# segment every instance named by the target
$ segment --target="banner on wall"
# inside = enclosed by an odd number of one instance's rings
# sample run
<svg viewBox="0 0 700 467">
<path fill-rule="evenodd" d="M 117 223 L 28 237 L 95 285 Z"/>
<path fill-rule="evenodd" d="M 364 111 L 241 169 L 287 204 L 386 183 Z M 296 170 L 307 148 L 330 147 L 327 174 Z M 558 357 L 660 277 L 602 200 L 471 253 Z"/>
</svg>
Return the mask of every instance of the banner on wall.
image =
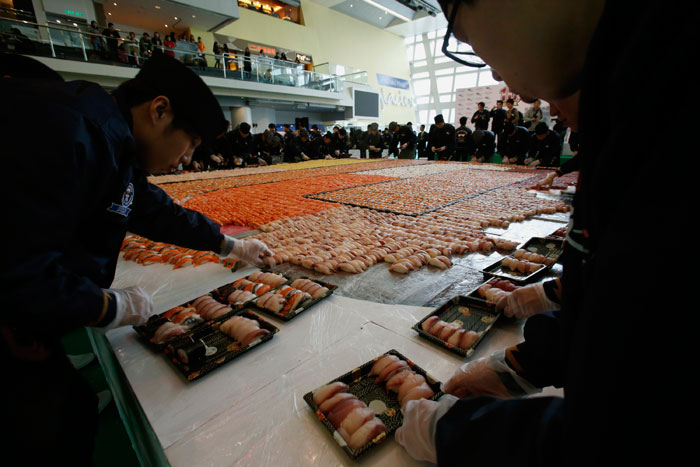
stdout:
<svg viewBox="0 0 700 467">
<path fill-rule="evenodd" d="M 404 79 L 389 76 L 384 74 L 376 73 L 378 84 L 381 86 L 385 86 L 405 90 L 409 90 L 410 86 L 409 81 Z"/>
<path fill-rule="evenodd" d="M 479 102 L 485 102 L 485 109 L 489 111 L 495 107 L 497 100 L 502 100 L 506 109 L 505 101 L 513 98 L 515 107 L 524 114 L 531 105 L 521 102 L 520 96 L 512 92 L 504 83 L 499 84 L 472 88 L 458 89 L 456 90 L 454 126 L 459 126 L 459 117 L 466 116 L 468 120 L 468 126 L 473 127 L 471 120 L 473 114 L 477 111 Z M 541 101 L 541 108 L 543 112 L 545 122 L 549 123 L 549 106 L 545 101 Z"/>
</svg>

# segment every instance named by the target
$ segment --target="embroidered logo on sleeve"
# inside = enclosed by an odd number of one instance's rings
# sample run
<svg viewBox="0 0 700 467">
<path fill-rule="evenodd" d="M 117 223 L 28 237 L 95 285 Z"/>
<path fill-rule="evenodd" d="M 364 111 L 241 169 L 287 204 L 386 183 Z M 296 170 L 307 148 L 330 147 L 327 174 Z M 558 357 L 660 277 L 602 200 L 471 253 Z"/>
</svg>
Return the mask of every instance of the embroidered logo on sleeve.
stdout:
<svg viewBox="0 0 700 467">
<path fill-rule="evenodd" d="M 122 197 L 121 204 L 113 203 L 106 209 L 109 211 L 123 216 L 127 218 L 131 210 L 129 207 L 132 204 L 134 195 L 134 188 L 132 183 L 129 183 Z"/>
</svg>

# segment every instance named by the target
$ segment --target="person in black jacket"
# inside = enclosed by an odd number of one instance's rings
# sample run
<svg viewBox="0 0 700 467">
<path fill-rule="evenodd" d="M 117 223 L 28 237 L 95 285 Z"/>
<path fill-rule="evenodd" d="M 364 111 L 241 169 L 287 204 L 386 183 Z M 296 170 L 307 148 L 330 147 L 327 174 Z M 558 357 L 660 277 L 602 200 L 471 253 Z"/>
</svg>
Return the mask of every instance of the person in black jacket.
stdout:
<svg viewBox="0 0 700 467">
<path fill-rule="evenodd" d="M 300 156 L 302 160 L 317 160 L 322 158 L 321 151 L 321 142 L 318 138 L 312 139 L 308 131 L 302 128 L 299 133 L 299 142 Z"/>
<path fill-rule="evenodd" d="M 478 108 L 473 115 L 471 119 L 471 123 L 474 123 L 475 129 L 488 130 L 488 124 L 490 117 L 490 112 L 485 110 L 485 103 L 480 101 L 477 105 Z"/>
<path fill-rule="evenodd" d="M 298 138 L 291 129 L 290 124 L 283 124 L 283 161 L 289 163 L 294 162 L 298 162 L 301 160 L 300 153 Z"/>
<path fill-rule="evenodd" d="M 474 157 L 472 158 L 472 162 L 485 163 L 491 162 L 492 159 L 495 152 L 496 146 L 495 135 L 490 130 L 475 130 L 472 136 L 474 147 Z"/>
<path fill-rule="evenodd" d="M 535 167 L 539 166 L 546 167 L 555 167 L 559 166 L 559 160 L 561 152 L 561 140 L 558 134 L 554 131 L 549 129 L 545 122 L 540 122 L 536 127 L 533 135 L 531 135 L 530 149 L 527 157 L 523 162 L 530 167 Z"/>
<path fill-rule="evenodd" d="M 171 171 L 190 162 L 194 149 L 203 141 L 210 141 L 225 130 L 226 122 L 214 95 L 197 75 L 180 62 L 160 53 L 146 61 L 135 78 L 124 82 L 110 94 L 96 84 L 84 81 L 64 81 L 0 77 L 0 99 L 14 110 L 11 119 L 4 119 L 0 131 L 5 145 L 2 156 L 19 173 L 31 174 L 31 182 L 23 177 L 8 177 L 2 185 L 2 196 L 13 200 L 3 214 L 13 227 L 4 232 L 5 249 L 1 269 L 5 309 L 0 315 L 0 357 L 11 377 L 3 380 L 2 414 L 12 430 L 4 436 L 3 458 L 11 464 L 37 465 L 48 462 L 72 465 L 91 465 L 97 415 L 95 396 L 67 359 L 60 340 L 63 335 L 86 326 L 103 332 L 121 326 L 143 325 L 154 311 L 150 295 L 138 285 L 121 289 L 111 289 L 121 246 L 127 231 L 155 240 L 227 256 L 262 265 L 262 257 L 272 252 L 259 240 L 239 240 L 223 235 L 215 222 L 174 202 L 164 191 L 146 180 L 149 174 Z M 36 127 L 42 128 L 42 138 L 36 138 Z"/>
<path fill-rule="evenodd" d="M 503 131 L 506 118 L 507 115 L 505 110 L 503 108 L 503 101 L 499 99 L 494 107 L 490 110 L 491 126 L 491 130 L 496 136 L 498 141 L 500 141 L 500 136 Z"/>
<path fill-rule="evenodd" d="M 459 161 L 467 162 L 473 153 L 473 147 L 472 130 L 466 126 L 467 120 L 466 115 L 459 118 L 460 126 L 455 131 L 455 159 Z"/>
<path fill-rule="evenodd" d="M 428 139 L 428 146 L 430 153 L 435 155 L 435 160 L 450 160 L 453 155 L 455 144 L 455 130 L 452 125 L 445 123 L 443 116 L 440 114 L 434 117 L 434 124 L 431 126 Z"/>
<path fill-rule="evenodd" d="M 402 159 L 415 159 L 416 155 L 416 143 L 417 137 L 409 125 L 400 125 L 395 122 L 392 122 L 389 127 L 390 132 L 392 133 L 394 138 L 392 142 L 392 147 L 395 152 L 396 157 Z"/>
<path fill-rule="evenodd" d="M 563 253 L 560 310 L 537 314 L 524 321 L 523 342 L 498 353 L 463 365 L 443 387 L 448 394 L 438 401 L 409 401 L 403 408 L 403 423 L 394 436 L 412 456 L 444 465 L 578 466 L 623 463 L 629 465 L 656 462 L 679 464 L 694 454 L 693 435 L 674 421 L 694 409 L 694 389 L 684 385 L 688 359 L 668 356 L 694 356 L 692 326 L 656 333 L 653 346 L 665 350 L 659 353 L 641 351 L 640 339 L 658 315 L 657 310 L 683 309 L 695 302 L 690 290 L 668 295 L 638 292 L 653 289 L 660 279 L 619 274 L 620 265 L 631 271 L 662 271 L 668 260 L 662 255 L 645 255 L 650 243 L 668 233 L 668 223 L 649 219 L 656 213 L 678 220 L 680 229 L 690 228 L 690 219 L 683 219 L 675 194 L 659 188 L 659 181 L 672 179 L 677 186 L 689 184 L 696 171 L 680 171 L 670 164 L 658 164 L 658 153 L 682 153 L 682 139 L 670 140 L 664 132 L 651 132 L 634 119 L 620 118 L 616 108 L 641 114 L 647 106 L 638 96 L 651 89 L 692 89 L 696 51 L 689 52 L 686 45 L 698 42 L 695 5 L 638 2 L 633 9 L 619 3 L 601 0 L 584 3 L 551 1 L 510 4 L 508 23 L 501 22 L 503 4 L 491 2 L 445 2 L 448 27 L 460 39 L 481 45 L 480 56 L 494 67 L 493 74 L 502 78 L 529 103 L 537 96 L 554 105 L 580 91 L 579 122 L 579 177 Z M 649 63 L 651 57 L 675 67 L 671 76 L 639 72 L 639 63 Z M 563 396 L 522 397 L 552 386 L 563 389 Z M 535 37 L 527 33 L 542 14 L 549 18 Z M 685 134 L 696 124 L 687 118 L 674 131 Z M 663 370 L 659 385 L 650 382 L 651 368 Z M 498 44 L 489 41 L 494 24 L 501 26 Z M 614 163 L 622 157 L 634 157 L 634 164 Z M 640 294 L 644 304 L 629 298 Z M 614 95 L 615 109 L 608 104 Z"/>
<path fill-rule="evenodd" d="M 502 164 L 517 164 L 522 165 L 530 148 L 531 137 L 528 131 L 525 127 L 515 126 L 513 123 L 509 122 L 505 124 L 503 133 L 499 139 L 498 147 L 498 151 L 502 158 Z"/>
<path fill-rule="evenodd" d="M 249 165 L 268 165 L 265 161 L 259 157 L 259 152 L 252 135 L 250 131 L 252 127 L 246 121 L 239 124 L 238 128 L 229 134 L 232 157 L 233 167 L 245 167 Z"/>
<path fill-rule="evenodd" d="M 343 128 L 339 128 L 338 132 L 334 136 L 332 144 L 333 148 L 332 156 L 335 158 L 346 158 L 350 157 L 350 145 L 348 140 L 347 131 Z"/>
<path fill-rule="evenodd" d="M 322 158 L 327 159 L 333 159 L 334 151 L 334 136 L 331 132 L 327 132 L 322 136 L 319 148 Z"/>
<path fill-rule="evenodd" d="M 425 129 L 425 125 L 421 123 L 419 132 L 417 135 L 417 152 L 419 158 L 426 157 L 428 136 L 428 132 Z"/>
</svg>

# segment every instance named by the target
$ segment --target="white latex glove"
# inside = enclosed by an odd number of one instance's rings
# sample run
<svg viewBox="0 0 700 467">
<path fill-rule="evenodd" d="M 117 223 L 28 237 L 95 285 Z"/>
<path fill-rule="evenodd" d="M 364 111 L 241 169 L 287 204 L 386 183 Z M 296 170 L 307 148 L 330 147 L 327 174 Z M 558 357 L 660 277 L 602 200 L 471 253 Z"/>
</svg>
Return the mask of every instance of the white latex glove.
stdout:
<svg viewBox="0 0 700 467">
<path fill-rule="evenodd" d="M 437 456 L 435 442 L 435 436 L 438 421 L 459 399 L 447 393 L 437 401 L 433 401 L 425 399 L 411 400 L 402 408 L 403 418 L 403 424 L 395 431 L 395 439 L 415 460 L 437 463 Z"/>
<path fill-rule="evenodd" d="M 520 376 L 508 366 L 505 360 L 505 350 L 500 350 L 487 357 L 482 358 L 472 362 L 466 363 L 457 369 L 453 375 L 442 387 L 443 392 L 462 398 L 466 397 L 485 396 L 504 398 L 519 397 L 540 392 L 542 391 Z"/>
<path fill-rule="evenodd" d="M 525 319 L 536 314 L 557 309 L 559 305 L 549 299 L 546 295 L 543 284 L 541 282 L 516 289 L 505 297 L 501 298 L 496 305 L 496 310 L 503 310 L 506 317 L 514 317 L 520 319 Z"/>
<path fill-rule="evenodd" d="M 253 264 L 259 267 L 264 265 L 263 259 L 268 256 L 272 256 L 273 254 L 266 244 L 259 240 L 255 239 L 237 239 L 227 236 L 225 238 L 225 246 L 222 250 L 220 256 L 225 258 L 231 256 L 245 262 Z"/>
<path fill-rule="evenodd" d="M 105 332 L 118 327 L 130 325 L 137 326 L 145 324 L 154 313 L 153 308 L 153 304 L 151 296 L 141 286 L 134 286 L 121 289 L 106 289 L 107 292 L 112 294 L 116 301 L 116 312 L 115 317 L 107 326 L 93 328 L 101 332 Z"/>
</svg>

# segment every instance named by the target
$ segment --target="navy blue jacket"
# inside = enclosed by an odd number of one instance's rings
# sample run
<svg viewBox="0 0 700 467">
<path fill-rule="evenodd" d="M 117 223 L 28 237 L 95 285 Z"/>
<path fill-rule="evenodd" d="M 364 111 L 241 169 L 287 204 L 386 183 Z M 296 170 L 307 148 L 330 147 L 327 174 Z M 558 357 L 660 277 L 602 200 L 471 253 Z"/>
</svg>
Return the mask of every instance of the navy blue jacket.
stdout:
<svg viewBox="0 0 700 467">
<path fill-rule="evenodd" d="M 579 156 L 580 175 L 574 200 L 573 221 L 561 260 L 563 264 L 561 313 L 537 315 L 526 321 L 524 342 L 517 346 L 517 367 L 511 366 L 539 386 L 563 387 L 564 398 L 544 397 L 508 400 L 485 397 L 460 400 L 438 423 L 436 433 L 437 456 L 439 465 L 573 466 L 666 464 L 679 465 L 696 451 L 695 433 L 677 421 L 694 420 L 697 392 L 691 376 L 696 373 L 694 356 L 698 332 L 686 312 L 697 309 L 693 283 L 683 286 L 666 273 L 671 269 L 675 278 L 691 278 L 694 263 L 682 256 L 685 267 L 651 246 L 658 239 L 674 237 L 671 232 L 692 232 L 689 204 L 679 201 L 678 193 L 663 182 L 671 179 L 676 187 L 690 186 L 697 172 L 659 163 L 659 154 L 682 154 L 683 138 L 669 139 L 664 132 L 652 131 L 629 119 L 621 118 L 608 104 L 634 112 L 644 107 L 638 96 L 650 89 L 692 89 L 694 60 L 685 44 L 698 43 L 697 16 L 689 13 L 695 6 L 637 2 L 632 10 L 621 2 L 608 2 L 589 49 L 582 78 L 579 123 L 581 142 Z M 639 64 L 648 63 L 651 57 L 661 57 L 675 68 L 673 74 L 639 73 Z M 679 134 L 693 131 L 693 120 L 684 118 Z M 634 157 L 634 165 L 619 161 L 624 157 Z M 675 289 L 663 292 L 667 284 Z"/>
<path fill-rule="evenodd" d="M 106 300 L 102 289 L 109 288 L 113 280 L 122 241 L 127 231 L 152 239 L 196 249 L 219 251 L 223 237 L 217 224 L 199 213 L 180 207 L 161 189 L 149 183 L 137 160 L 129 109 L 96 84 L 80 81 L 57 83 L 3 79 L 0 83 L 0 99 L 12 115 L 5 112 L 0 130 L 5 146 L 3 154 L 7 176 L 2 186 L 2 198 L 8 201 L 4 216 L 8 226 L 4 231 L 6 250 L 3 254 L 2 277 L 4 305 L 0 322 L 21 329 L 30 329 L 35 335 L 53 337 L 87 325 L 105 325 L 114 317 L 103 313 Z"/>
</svg>

